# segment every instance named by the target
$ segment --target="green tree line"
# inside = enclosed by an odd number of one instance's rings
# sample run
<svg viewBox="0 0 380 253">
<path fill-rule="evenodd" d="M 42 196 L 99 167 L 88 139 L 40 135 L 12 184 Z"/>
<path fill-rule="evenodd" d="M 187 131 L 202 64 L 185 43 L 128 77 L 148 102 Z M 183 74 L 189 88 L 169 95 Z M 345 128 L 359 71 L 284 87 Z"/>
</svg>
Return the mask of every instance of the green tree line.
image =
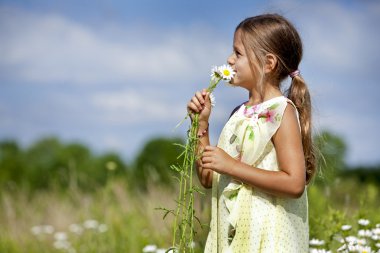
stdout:
<svg viewBox="0 0 380 253">
<path fill-rule="evenodd" d="M 162 184 L 168 187 L 173 187 L 175 174 L 169 166 L 180 162 L 177 158 L 182 151 L 180 146 L 175 144 L 183 144 L 183 139 L 176 137 L 168 138 L 164 137 L 154 138 L 145 143 L 133 161 L 128 164 L 115 152 L 108 152 L 101 154 L 95 154 L 86 145 L 76 142 L 65 143 L 54 137 L 47 137 L 39 140 L 27 147 L 22 147 L 14 140 L 0 140 L 0 189 L 12 189 L 20 187 L 25 188 L 30 192 L 53 188 L 66 189 L 75 187 L 83 190 L 90 191 L 97 187 L 104 186 L 109 179 L 113 177 L 123 178 L 131 188 L 145 191 L 149 183 Z M 316 178 L 316 183 L 328 183 L 333 181 L 336 176 L 357 178 L 361 182 L 374 182 L 380 185 L 380 166 L 367 167 L 363 166 L 352 168 L 345 163 L 345 157 L 347 146 L 342 138 L 327 131 L 322 131 L 315 139 L 315 143 L 320 155 L 318 156 L 319 172 Z"/>
</svg>

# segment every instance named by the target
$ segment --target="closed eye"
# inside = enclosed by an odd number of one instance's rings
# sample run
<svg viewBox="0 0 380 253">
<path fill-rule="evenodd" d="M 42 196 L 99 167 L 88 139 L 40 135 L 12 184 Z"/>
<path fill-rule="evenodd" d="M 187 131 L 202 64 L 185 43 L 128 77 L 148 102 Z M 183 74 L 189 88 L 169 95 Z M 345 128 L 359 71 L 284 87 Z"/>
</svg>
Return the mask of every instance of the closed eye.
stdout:
<svg viewBox="0 0 380 253">
<path fill-rule="evenodd" d="M 242 55 L 240 51 L 235 47 L 234 46 L 234 51 L 237 56 L 241 56 Z"/>
</svg>

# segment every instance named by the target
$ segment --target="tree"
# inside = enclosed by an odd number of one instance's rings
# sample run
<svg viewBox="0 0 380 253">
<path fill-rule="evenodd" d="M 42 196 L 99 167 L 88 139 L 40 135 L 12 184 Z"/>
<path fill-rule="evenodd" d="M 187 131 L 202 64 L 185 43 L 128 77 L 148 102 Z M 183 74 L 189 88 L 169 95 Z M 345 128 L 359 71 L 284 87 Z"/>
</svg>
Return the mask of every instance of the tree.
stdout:
<svg viewBox="0 0 380 253">
<path fill-rule="evenodd" d="M 161 183 L 169 187 L 173 186 L 173 179 L 174 173 L 169 167 L 174 164 L 178 164 L 177 156 L 178 157 L 183 149 L 177 145 L 173 145 L 176 143 L 183 144 L 183 140 L 179 138 L 156 138 L 149 141 L 145 144 L 140 152 L 136 158 L 134 165 L 133 172 L 135 183 L 141 189 L 146 190 L 148 182 Z"/>
<path fill-rule="evenodd" d="M 324 129 L 319 135 L 315 136 L 314 140 L 317 150 L 318 154 L 318 168 L 320 171 L 320 177 L 330 183 L 346 166 L 345 161 L 346 149 L 347 149 L 344 139 Z"/>
<path fill-rule="evenodd" d="M 23 156 L 23 152 L 17 143 L 13 140 L 5 140 L 0 142 L 0 185 L 7 185 L 16 183 L 17 185 L 22 180 L 25 166 Z"/>
</svg>

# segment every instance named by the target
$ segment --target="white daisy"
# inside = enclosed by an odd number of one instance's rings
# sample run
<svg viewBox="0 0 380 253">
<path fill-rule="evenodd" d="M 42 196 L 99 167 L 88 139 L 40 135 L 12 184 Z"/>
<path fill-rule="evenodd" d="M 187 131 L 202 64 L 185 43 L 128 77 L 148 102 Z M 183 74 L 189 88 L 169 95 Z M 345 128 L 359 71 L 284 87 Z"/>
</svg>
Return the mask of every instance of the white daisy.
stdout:
<svg viewBox="0 0 380 253">
<path fill-rule="evenodd" d="M 83 226 L 87 229 L 97 229 L 99 224 L 98 221 L 91 219 L 90 220 L 86 220 L 83 224 Z"/>
<path fill-rule="evenodd" d="M 231 80 L 233 77 L 235 73 L 231 66 L 229 65 L 223 65 L 218 68 L 220 76 L 221 75 L 223 79 L 223 80 L 227 81 L 231 81 Z"/>
<path fill-rule="evenodd" d="M 155 245 L 146 245 L 143 249 L 143 251 L 144 253 L 155 252 L 157 250 L 157 246 Z"/>
<path fill-rule="evenodd" d="M 351 225 L 343 225 L 341 228 L 341 230 L 346 231 L 350 230 L 352 227 Z"/>
<path fill-rule="evenodd" d="M 67 239 L 68 238 L 66 233 L 64 232 L 56 232 L 54 235 L 55 240 L 58 241 L 66 241 Z"/>
<path fill-rule="evenodd" d="M 362 229 L 358 231 L 358 235 L 362 237 L 371 237 L 372 235 L 372 231 L 370 230 L 366 230 Z"/>
<path fill-rule="evenodd" d="M 211 105 L 213 108 L 216 104 L 216 100 L 215 97 L 213 93 L 210 93 L 209 97 L 210 99 Z"/>
<path fill-rule="evenodd" d="M 105 224 L 100 224 L 98 228 L 98 231 L 101 233 L 103 233 L 107 231 L 108 230 L 108 226 Z"/>
<path fill-rule="evenodd" d="M 359 219 L 358 222 L 359 225 L 365 226 L 369 225 L 370 221 L 366 219 Z"/>
<path fill-rule="evenodd" d="M 35 235 L 38 235 L 42 233 L 43 231 L 42 227 L 40 226 L 34 226 L 31 228 L 31 232 Z"/>
<path fill-rule="evenodd" d="M 309 243 L 311 246 L 321 246 L 325 244 L 324 240 L 319 240 L 314 238 L 310 240 Z"/>
<path fill-rule="evenodd" d="M 211 70 L 211 75 L 210 75 L 212 79 L 216 79 L 221 78 L 220 74 L 219 73 L 219 67 L 217 66 L 213 66 Z"/>
<path fill-rule="evenodd" d="M 83 227 L 78 224 L 72 224 L 69 226 L 69 230 L 74 233 L 79 235 L 82 234 L 84 229 L 83 228 Z"/>
</svg>

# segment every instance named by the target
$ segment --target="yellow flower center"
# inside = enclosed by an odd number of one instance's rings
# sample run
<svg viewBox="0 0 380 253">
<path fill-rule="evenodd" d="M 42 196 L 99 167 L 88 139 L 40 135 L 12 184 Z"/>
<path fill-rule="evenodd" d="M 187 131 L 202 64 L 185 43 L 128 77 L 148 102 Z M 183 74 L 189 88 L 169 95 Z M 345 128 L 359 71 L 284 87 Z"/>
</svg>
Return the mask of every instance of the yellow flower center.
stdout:
<svg viewBox="0 0 380 253">
<path fill-rule="evenodd" d="M 230 75 L 230 71 L 228 69 L 224 69 L 226 70 L 223 70 L 223 74 L 226 76 L 229 76 Z"/>
</svg>

